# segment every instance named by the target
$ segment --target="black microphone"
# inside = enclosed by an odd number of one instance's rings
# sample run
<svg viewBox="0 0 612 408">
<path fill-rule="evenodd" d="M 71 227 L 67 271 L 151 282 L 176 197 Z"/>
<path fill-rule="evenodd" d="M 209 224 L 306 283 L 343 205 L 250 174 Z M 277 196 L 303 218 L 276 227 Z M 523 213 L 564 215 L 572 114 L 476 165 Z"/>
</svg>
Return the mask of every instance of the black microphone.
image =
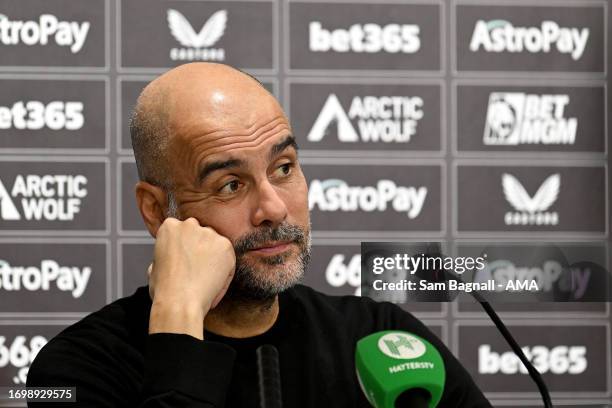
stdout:
<svg viewBox="0 0 612 408">
<path fill-rule="evenodd" d="M 267 344 L 261 346 L 256 349 L 257 368 L 258 372 L 259 390 L 260 408 L 282 408 L 281 386 L 280 375 L 279 356 L 277 348 L 275 346 Z"/>
<path fill-rule="evenodd" d="M 502 335 L 512 350 L 527 369 L 528 373 L 536 385 L 540 393 L 545 408 L 553 408 L 553 406 L 549 391 L 540 373 L 535 368 L 529 359 L 525 355 L 520 346 L 508 329 L 487 300 L 477 291 L 469 292 L 474 299 L 478 302 L 495 325 L 498 330 Z M 439 244 L 433 243 L 428 249 L 428 256 L 437 257 L 442 257 L 442 252 Z M 453 274 L 447 270 L 443 270 L 446 281 L 450 277 L 463 283 L 463 281 L 459 275 Z"/>
</svg>

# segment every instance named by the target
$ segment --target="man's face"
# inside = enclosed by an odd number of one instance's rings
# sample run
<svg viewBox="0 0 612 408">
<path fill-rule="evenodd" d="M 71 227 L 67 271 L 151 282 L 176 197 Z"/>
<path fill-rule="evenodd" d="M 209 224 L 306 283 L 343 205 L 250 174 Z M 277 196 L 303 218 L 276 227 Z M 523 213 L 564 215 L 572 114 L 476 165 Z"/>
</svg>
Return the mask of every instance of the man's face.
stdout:
<svg viewBox="0 0 612 408">
<path fill-rule="evenodd" d="M 295 284 L 301 277 L 310 255 L 310 229 L 307 196 L 307 184 L 298 162 L 296 146 L 288 122 L 275 100 L 268 96 L 249 113 L 247 123 L 238 115 L 236 120 L 226 114 L 218 123 L 213 119 L 189 121 L 188 125 L 180 127 L 172 143 L 172 166 L 175 183 L 174 195 L 179 219 L 194 217 L 204 226 L 211 227 L 231 241 L 236 252 L 236 273 L 226 296 L 237 299 L 254 300 L 270 299 L 283 290 Z"/>
</svg>

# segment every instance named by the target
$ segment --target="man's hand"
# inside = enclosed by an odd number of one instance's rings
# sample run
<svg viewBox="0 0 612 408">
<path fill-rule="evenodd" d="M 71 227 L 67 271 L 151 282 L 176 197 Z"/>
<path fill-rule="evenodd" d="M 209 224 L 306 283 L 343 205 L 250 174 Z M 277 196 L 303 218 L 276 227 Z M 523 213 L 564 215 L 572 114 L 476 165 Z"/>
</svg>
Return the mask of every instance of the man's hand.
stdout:
<svg viewBox="0 0 612 408">
<path fill-rule="evenodd" d="M 168 217 L 159 228 L 156 238 L 153 263 L 149 270 L 149 285 L 150 295 L 153 302 L 149 325 L 149 333 L 177 333 L 188 334 L 199 339 L 203 339 L 203 321 L 209 310 L 217 306 L 226 292 L 234 274 L 235 266 L 235 253 L 231 242 L 210 227 L 202 227 L 194 217 L 183 221 Z"/>
</svg>

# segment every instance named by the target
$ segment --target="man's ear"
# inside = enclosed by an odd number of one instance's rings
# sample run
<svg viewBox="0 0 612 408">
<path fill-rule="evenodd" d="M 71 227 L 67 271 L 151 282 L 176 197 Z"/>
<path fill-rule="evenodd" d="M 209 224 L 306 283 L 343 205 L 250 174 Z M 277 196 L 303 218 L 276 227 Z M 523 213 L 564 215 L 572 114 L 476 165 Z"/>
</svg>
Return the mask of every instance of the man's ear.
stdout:
<svg viewBox="0 0 612 408">
<path fill-rule="evenodd" d="M 167 207 L 167 193 L 161 188 L 144 181 L 138 181 L 135 187 L 136 201 L 143 220 L 150 234 L 155 238 L 159 228 L 165 219 L 165 210 Z"/>
</svg>

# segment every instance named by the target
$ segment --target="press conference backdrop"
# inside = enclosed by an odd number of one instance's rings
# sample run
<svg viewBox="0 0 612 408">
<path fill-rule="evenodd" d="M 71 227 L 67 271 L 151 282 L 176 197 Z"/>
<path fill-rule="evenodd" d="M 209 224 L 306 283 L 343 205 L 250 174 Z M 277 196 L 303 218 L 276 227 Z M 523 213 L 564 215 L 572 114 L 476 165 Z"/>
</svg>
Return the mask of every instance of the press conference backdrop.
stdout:
<svg viewBox="0 0 612 408">
<path fill-rule="evenodd" d="M 306 283 L 329 294 L 356 294 L 360 281 L 360 241 L 438 241 L 453 255 L 471 243 L 503 242 L 579 244 L 608 259 L 604 245 L 610 240 L 609 76 L 610 4 L 607 0 L 504 1 L 464 0 L 363 1 L 31 0 L 0 0 L 0 385 L 24 385 L 31 360 L 44 343 L 72 322 L 143 285 L 152 246 L 135 206 L 133 187 L 137 178 L 128 129 L 129 114 L 140 91 L 152 79 L 169 68 L 190 61 L 217 61 L 239 67 L 258 77 L 281 102 L 292 123 L 309 185 L 314 242 L 313 262 L 306 274 Z M 500 304 L 503 318 L 545 377 L 557 405 L 572 407 L 604 407 L 612 404 L 610 303 Z M 473 304 L 420 303 L 403 306 L 417 315 L 448 344 L 496 406 L 540 406 L 536 389 L 489 320 Z M 548 273 L 543 265 L 513 265 L 516 275 L 529 268 L 538 278 Z M 360 200 L 331 200 L 328 189 L 351 191 Z M 544 205 L 534 197 L 545 194 Z"/>
</svg>

